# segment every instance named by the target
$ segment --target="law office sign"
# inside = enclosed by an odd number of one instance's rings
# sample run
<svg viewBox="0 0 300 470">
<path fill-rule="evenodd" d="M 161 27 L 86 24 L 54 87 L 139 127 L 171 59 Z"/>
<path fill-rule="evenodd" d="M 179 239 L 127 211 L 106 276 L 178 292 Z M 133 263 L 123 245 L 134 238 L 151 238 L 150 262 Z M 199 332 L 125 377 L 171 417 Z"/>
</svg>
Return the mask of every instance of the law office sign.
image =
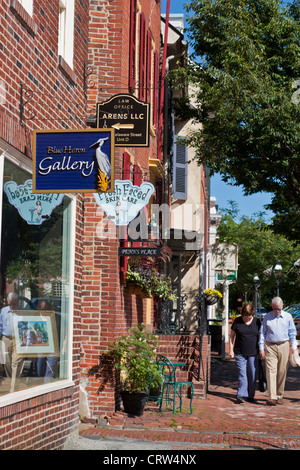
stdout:
<svg viewBox="0 0 300 470">
<path fill-rule="evenodd" d="M 68 192 L 72 193 L 87 192 L 114 192 L 114 129 L 96 129 L 58 130 L 40 130 L 34 131 L 33 138 L 33 178 L 32 193 L 55 193 Z"/>
<path fill-rule="evenodd" d="M 135 96 L 128 94 L 116 94 L 107 101 L 97 104 L 97 127 L 100 128 L 107 128 L 106 127 L 115 129 L 115 146 L 122 147 L 149 147 L 150 113 L 150 105 L 137 99 Z"/>
</svg>

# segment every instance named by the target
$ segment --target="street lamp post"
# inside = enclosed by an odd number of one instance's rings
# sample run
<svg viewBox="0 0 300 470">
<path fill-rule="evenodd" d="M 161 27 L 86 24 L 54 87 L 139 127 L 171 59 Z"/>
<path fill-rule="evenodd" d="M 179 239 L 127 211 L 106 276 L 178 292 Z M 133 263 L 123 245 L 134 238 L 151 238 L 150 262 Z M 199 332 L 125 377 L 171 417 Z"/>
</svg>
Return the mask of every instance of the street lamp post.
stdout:
<svg viewBox="0 0 300 470">
<path fill-rule="evenodd" d="M 260 283 L 259 285 L 260 281 L 260 280 L 257 274 L 256 273 L 253 279 L 255 291 L 255 296 L 254 303 L 255 313 L 257 309 L 257 307 L 258 290 Z"/>
<path fill-rule="evenodd" d="M 274 268 L 274 274 L 276 281 L 276 294 L 278 298 L 279 296 L 279 282 L 281 275 L 282 271 L 282 267 L 278 260 Z"/>
</svg>

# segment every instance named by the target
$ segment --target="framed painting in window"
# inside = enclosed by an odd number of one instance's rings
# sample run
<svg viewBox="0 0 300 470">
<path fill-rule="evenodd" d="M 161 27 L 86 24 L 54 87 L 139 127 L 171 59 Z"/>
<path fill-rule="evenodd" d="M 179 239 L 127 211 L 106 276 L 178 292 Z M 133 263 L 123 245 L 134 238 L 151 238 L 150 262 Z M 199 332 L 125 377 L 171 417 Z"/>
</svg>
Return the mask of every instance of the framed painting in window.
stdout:
<svg viewBox="0 0 300 470">
<path fill-rule="evenodd" d="M 18 310 L 13 313 L 12 318 L 13 330 L 16 346 L 16 353 L 24 357 L 38 357 L 59 356 L 59 348 L 55 312 L 53 311 L 43 311 L 45 310 L 30 311 Z"/>
</svg>

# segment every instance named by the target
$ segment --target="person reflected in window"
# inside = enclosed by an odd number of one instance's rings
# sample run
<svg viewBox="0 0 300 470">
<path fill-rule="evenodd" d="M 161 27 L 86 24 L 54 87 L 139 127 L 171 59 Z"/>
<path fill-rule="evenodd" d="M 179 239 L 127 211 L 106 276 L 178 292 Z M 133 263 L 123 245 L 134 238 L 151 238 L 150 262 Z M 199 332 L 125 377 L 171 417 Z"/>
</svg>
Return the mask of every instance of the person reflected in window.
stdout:
<svg viewBox="0 0 300 470">
<path fill-rule="evenodd" d="M 237 402 L 242 404 L 248 401 L 253 403 L 256 389 L 256 384 L 258 365 L 258 361 L 259 349 L 258 344 L 259 336 L 259 332 L 261 325 L 261 321 L 255 317 L 255 311 L 252 305 L 246 303 L 241 310 L 241 316 L 237 317 L 232 324 L 230 338 L 230 357 L 235 357 L 239 373 L 237 396 Z"/>
<path fill-rule="evenodd" d="M 0 318 L 0 337 L 2 341 L 4 360 L 4 369 L 6 376 L 12 379 L 11 384 L 12 389 L 14 389 L 15 383 L 15 379 L 20 376 L 24 360 L 16 351 L 16 344 L 14 332 L 13 327 L 13 318 L 15 314 L 14 311 L 22 309 L 19 306 L 19 296 L 15 293 L 9 293 L 7 297 L 7 305 L 1 309 Z"/>
<path fill-rule="evenodd" d="M 51 378 L 58 378 L 58 356 L 49 356 L 47 357 L 38 357 L 36 364 L 37 377 L 45 377 L 45 382 L 49 382 Z M 37 306 L 37 310 L 48 311 L 54 311 L 54 307 L 50 302 L 45 300 L 41 300 Z M 57 323 L 57 314 L 56 316 L 56 325 Z"/>
</svg>

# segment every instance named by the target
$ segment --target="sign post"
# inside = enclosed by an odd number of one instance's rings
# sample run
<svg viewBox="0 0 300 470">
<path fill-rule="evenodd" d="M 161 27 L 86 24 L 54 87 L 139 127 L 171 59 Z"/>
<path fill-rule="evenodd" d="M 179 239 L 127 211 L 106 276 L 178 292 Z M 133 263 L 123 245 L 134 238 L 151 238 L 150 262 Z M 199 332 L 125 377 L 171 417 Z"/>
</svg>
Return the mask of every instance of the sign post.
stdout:
<svg viewBox="0 0 300 470">
<path fill-rule="evenodd" d="M 222 323 L 222 359 L 225 360 L 225 353 L 226 343 L 228 343 L 228 327 L 229 305 L 229 285 L 236 280 L 238 267 L 238 246 L 234 244 L 221 243 L 216 245 L 213 249 L 212 257 L 213 261 L 213 267 L 223 285 L 223 300 Z"/>
</svg>

